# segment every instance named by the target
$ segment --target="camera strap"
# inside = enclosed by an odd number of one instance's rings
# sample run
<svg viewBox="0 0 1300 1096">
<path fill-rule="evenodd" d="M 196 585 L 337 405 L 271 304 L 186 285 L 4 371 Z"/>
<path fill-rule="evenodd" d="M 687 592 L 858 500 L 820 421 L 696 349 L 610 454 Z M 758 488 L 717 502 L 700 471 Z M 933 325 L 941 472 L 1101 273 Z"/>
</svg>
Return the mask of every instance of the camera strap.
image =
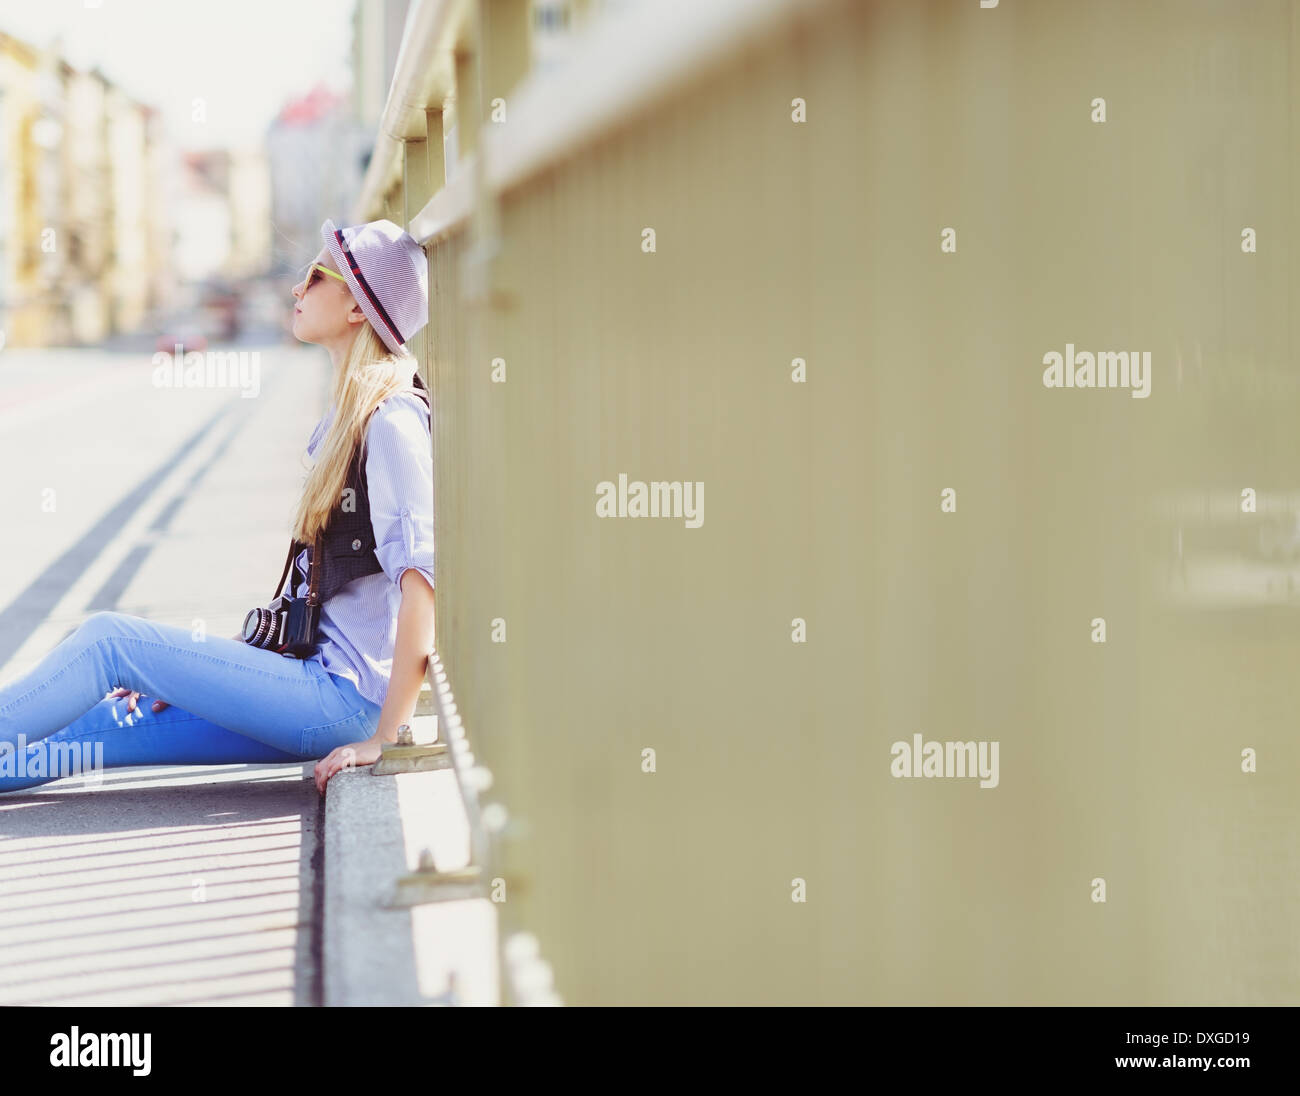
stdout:
<svg viewBox="0 0 1300 1096">
<path fill-rule="evenodd" d="M 301 543 L 295 539 L 291 543 L 282 573 L 272 599 L 273 600 L 281 596 L 286 578 L 295 557 L 302 547 Z"/>
<path fill-rule="evenodd" d="M 311 555 L 309 559 L 310 582 L 307 598 L 308 605 L 314 606 L 319 604 L 319 578 L 322 567 L 320 563 L 322 536 L 318 533 L 314 541 Z"/>
<path fill-rule="evenodd" d="M 317 562 L 321 549 L 321 535 L 318 534 L 313 543 L 308 561 L 309 587 L 307 598 L 308 603 L 314 605 L 319 604 L 319 577 L 321 568 Z M 281 596 L 284 591 L 285 580 L 296 556 L 305 545 L 296 539 L 291 542 L 283 569 L 272 600 Z M 288 596 L 293 596 L 293 590 L 288 590 Z"/>
</svg>

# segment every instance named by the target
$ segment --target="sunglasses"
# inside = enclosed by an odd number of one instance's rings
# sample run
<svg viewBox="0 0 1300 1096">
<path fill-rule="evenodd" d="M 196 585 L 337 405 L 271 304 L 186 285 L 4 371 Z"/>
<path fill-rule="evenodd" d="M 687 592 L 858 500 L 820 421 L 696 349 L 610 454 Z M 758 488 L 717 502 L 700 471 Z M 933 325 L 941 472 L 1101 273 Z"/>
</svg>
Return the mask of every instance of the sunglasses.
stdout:
<svg viewBox="0 0 1300 1096">
<path fill-rule="evenodd" d="M 302 276 L 306 281 L 303 292 L 305 293 L 312 288 L 318 279 L 318 275 L 323 274 L 337 279 L 346 282 L 342 275 L 314 262 L 307 265 L 302 272 Z"/>
</svg>

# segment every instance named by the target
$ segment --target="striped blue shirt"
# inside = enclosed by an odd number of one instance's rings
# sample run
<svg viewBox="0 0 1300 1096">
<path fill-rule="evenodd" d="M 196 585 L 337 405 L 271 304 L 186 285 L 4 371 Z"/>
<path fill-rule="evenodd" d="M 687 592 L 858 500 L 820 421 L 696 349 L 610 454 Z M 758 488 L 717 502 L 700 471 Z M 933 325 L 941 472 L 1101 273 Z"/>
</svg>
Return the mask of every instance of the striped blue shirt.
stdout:
<svg viewBox="0 0 1300 1096">
<path fill-rule="evenodd" d="M 381 706 L 387 695 L 401 599 L 400 581 L 406 570 L 415 568 L 434 586 L 432 451 L 426 404 L 414 395 L 400 391 L 381 403 L 367 426 L 366 476 L 377 555 L 382 571 L 351 581 L 321 606 L 318 632 L 319 652 L 314 657 L 328 672 L 350 679 L 362 696 Z M 335 409 L 331 406 L 317 425 L 307 446 L 313 457 L 332 420 Z M 296 557 L 297 574 L 306 574 L 306 549 Z M 293 596 L 306 597 L 307 582 L 299 582 Z"/>
</svg>

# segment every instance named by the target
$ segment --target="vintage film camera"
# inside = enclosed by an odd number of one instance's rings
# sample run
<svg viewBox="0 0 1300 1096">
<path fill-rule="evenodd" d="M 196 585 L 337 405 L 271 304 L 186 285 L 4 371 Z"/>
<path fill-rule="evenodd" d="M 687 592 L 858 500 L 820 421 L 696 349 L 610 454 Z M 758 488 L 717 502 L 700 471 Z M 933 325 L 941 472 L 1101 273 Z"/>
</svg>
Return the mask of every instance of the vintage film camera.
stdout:
<svg viewBox="0 0 1300 1096">
<path fill-rule="evenodd" d="M 317 536 L 309 560 L 309 590 L 306 598 L 284 596 L 280 593 L 291 564 L 303 545 L 296 540 L 292 542 L 275 598 L 267 607 L 251 609 L 245 619 L 242 632 L 243 640 L 250 645 L 277 652 L 287 657 L 303 659 L 310 658 L 318 652 L 317 633 L 320 611 L 318 583 L 319 576 L 320 540 Z M 296 582 L 290 586 L 290 592 L 297 586 Z"/>
</svg>

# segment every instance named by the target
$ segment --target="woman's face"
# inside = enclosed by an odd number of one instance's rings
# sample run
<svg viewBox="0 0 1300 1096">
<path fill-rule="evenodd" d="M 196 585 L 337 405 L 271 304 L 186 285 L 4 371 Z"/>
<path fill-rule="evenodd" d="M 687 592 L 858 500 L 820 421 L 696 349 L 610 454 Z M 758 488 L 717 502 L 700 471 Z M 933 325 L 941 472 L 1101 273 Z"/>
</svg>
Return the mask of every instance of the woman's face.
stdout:
<svg viewBox="0 0 1300 1096">
<path fill-rule="evenodd" d="M 344 281 L 324 274 L 309 266 L 291 292 L 296 300 L 292 330 L 295 337 L 305 342 L 326 345 L 351 336 L 355 331 L 355 325 L 348 322 L 349 312 L 362 315 Z M 323 248 L 314 261 L 337 274 L 336 267 L 327 250 Z"/>
</svg>

